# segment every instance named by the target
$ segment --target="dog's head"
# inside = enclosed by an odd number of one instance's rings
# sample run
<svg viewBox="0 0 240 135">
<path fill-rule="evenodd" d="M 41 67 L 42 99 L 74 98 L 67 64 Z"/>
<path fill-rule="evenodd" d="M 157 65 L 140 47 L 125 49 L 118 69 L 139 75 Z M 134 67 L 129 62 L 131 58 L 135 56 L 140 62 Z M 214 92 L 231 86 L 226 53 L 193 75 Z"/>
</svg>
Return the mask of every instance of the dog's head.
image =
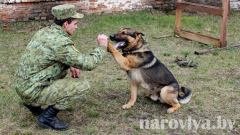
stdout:
<svg viewBox="0 0 240 135">
<path fill-rule="evenodd" d="M 117 34 L 114 34 L 110 35 L 110 39 L 117 42 L 114 46 L 114 48 L 118 49 L 122 49 L 124 51 L 128 51 L 136 48 L 140 48 L 144 43 L 145 45 L 145 40 L 141 37 L 145 35 L 139 31 L 129 28 L 124 28 L 120 30 L 119 30 Z"/>
</svg>

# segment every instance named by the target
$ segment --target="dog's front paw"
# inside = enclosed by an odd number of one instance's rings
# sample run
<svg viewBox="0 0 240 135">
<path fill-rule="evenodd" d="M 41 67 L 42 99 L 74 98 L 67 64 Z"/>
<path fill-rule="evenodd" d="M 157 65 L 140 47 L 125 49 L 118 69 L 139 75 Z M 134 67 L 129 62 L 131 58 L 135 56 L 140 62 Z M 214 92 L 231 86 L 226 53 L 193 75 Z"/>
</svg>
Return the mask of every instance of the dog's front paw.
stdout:
<svg viewBox="0 0 240 135">
<path fill-rule="evenodd" d="M 124 109 L 128 109 L 132 107 L 134 105 L 128 104 L 126 104 L 121 107 Z"/>
</svg>

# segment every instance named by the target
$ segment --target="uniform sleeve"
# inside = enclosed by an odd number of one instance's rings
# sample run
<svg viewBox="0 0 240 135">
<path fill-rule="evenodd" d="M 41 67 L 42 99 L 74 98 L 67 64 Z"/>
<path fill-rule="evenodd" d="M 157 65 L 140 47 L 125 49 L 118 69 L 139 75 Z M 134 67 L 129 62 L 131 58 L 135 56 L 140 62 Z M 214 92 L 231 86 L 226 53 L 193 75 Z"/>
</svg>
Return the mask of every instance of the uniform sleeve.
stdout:
<svg viewBox="0 0 240 135">
<path fill-rule="evenodd" d="M 77 68 L 83 70 L 92 70 L 96 67 L 97 67 L 99 63 L 103 60 L 103 58 L 107 51 L 105 50 L 107 50 L 105 46 L 101 46 L 94 49 L 93 53 L 86 55 L 82 53 L 75 49 L 73 45 L 66 45 L 59 47 L 54 51 L 55 55 L 54 60 L 65 64 L 69 66 Z"/>
</svg>

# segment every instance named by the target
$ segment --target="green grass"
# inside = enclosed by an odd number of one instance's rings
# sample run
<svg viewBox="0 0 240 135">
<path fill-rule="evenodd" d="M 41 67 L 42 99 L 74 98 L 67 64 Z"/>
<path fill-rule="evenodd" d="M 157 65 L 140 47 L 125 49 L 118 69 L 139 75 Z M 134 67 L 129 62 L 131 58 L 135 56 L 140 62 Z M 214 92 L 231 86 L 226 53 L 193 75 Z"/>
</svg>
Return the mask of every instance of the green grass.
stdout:
<svg viewBox="0 0 240 135">
<path fill-rule="evenodd" d="M 10 30 L 4 31 L 0 29 L 0 134 L 7 134 L 68 134 L 159 134 L 163 135 L 168 134 L 239 134 L 240 130 L 239 112 L 240 106 L 240 47 L 218 50 L 202 55 L 195 55 L 193 51 L 206 49 L 212 47 L 212 45 L 204 45 L 198 42 L 172 36 L 166 38 L 156 39 L 152 37 L 168 35 L 173 35 L 175 20 L 175 15 L 167 15 L 158 11 L 148 12 L 144 11 L 142 12 L 134 12 L 123 14 L 113 14 L 89 15 L 80 20 L 78 24 L 78 28 L 72 38 L 76 44 L 76 48 L 85 54 L 90 54 L 97 44 L 96 38 L 100 34 L 104 34 L 109 35 L 115 33 L 120 29 L 126 27 L 134 28 L 139 30 L 145 35 L 144 38 L 148 41 L 148 46 L 159 60 L 167 66 L 179 82 L 180 86 L 184 86 L 190 88 L 193 92 L 192 98 L 188 104 L 182 105 L 181 109 L 172 114 L 167 114 L 168 105 L 151 101 L 145 98 L 147 91 L 140 89 L 138 93 L 138 98 L 136 103 L 130 110 L 124 110 L 121 108 L 130 98 L 130 85 L 125 72 L 120 69 L 110 54 L 107 54 L 102 64 L 92 71 L 81 71 L 81 78 L 86 79 L 90 82 L 91 88 L 86 96 L 79 100 L 74 102 L 72 108 L 60 112 L 58 116 L 61 120 L 70 124 L 70 130 L 61 132 L 49 130 L 44 130 L 36 125 L 37 117 L 31 115 L 29 111 L 23 107 L 22 101 L 14 90 L 14 86 L 15 80 L 14 75 L 21 56 L 26 46 L 36 31 L 51 22 L 46 21 L 40 22 L 35 21 L 29 22 L 6 23 L 11 26 Z M 225 129 L 205 130 L 201 128 L 197 130 L 185 128 L 171 129 L 166 124 L 164 129 L 140 129 L 140 119 L 165 119 L 169 120 L 173 119 L 177 119 L 187 120 L 188 115 L 197 120 L 208 119 L 216 124 L 216 117 L 220 116 L 226 119 L 236 120 L 233 130 Z M 219 38 L 221 23 L 220 18 L 216 16 L 203 14 L 192 14 L 183 12 L 182 17 L 182 28 L 184 29 Z M 240 25 L 239 12 L 231 12 L 228 22 L 227 35 L 227 41 L 228 45 L 240 43 Z M 194 68 L 182 68 L 173 62 L 177 56 L 183 56 L 188 54 L 188 58 L 199 64 Z M 71 77 L 70 73 L 67 77 Z"/>
</svg>

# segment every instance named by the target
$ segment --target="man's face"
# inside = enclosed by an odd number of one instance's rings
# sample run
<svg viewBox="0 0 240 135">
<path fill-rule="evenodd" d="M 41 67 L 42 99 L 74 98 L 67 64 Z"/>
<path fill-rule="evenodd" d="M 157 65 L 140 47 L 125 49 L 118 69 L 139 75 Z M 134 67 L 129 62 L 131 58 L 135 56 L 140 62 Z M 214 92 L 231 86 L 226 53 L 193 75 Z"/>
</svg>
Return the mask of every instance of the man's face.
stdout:
<svg viewBox="0 0 240 135">
<path fill-rule="evenodd" d="M 77 28 L 78 28 L 77 23 L 78 23 L 78 19 L 74 19 L 71 23 L 66 22 L 64 22 L 68 24 L 65 25 L 65 31 L 70 35 L 72 35 Z"/>
</svg>

